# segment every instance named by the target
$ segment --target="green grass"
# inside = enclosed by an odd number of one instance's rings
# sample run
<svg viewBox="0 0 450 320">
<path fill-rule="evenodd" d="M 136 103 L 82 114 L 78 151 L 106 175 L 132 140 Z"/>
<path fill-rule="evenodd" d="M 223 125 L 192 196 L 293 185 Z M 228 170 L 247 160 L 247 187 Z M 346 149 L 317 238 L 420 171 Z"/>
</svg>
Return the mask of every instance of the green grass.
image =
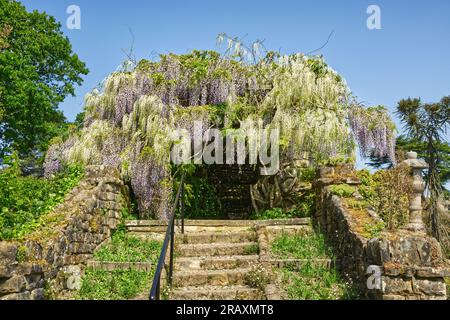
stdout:
<svg viewBox="0 0 450 320">
<path fill-rule="evenodd" d="M 263 220 L 282 219 L 287 219 L 299 217 L 297 214 L 299 213 L 295 211 L 291 211 L 287 212 L 280 208 L 275 208 L 273 209 L 267 210 L 261 213 L 257 214 L 258 213 L 253 213 L 250 217 L 251 220 Z"/>
<path fill-rule="evenodd" d="M 347 184 L 342 184 L 338 185 L 333 185 L 329 187 L 329 191 L 333 194 L 339 196 L 339 197 L 348 198 L 352 197 L 355 192 L 356 192 L 356 188 L 351 186 Z"/>
<path fill-rule="evenodd" d="M 155 262 L 160 252 L 161 248 L 160 242 L 153 240 L 143 240 L 133 236 L 128 235 L 123 231 L 119 231 L 113 234 L 111 242 L 99 249 L 94 255 L 94 259 L 105 262 Z"/>
<path fill-rule="evenodd" d="M 82 280 L 82 286 L 77 296 L 77 299 L 84 300 L 127 300 L 133 298 L 142 293 L 150 284 L 153 278 L 155 265 L 161 251 L 161 243 L 154 240 L 143 240 L 133 236 L 127 235 L 124 230 L 120 229 L 113 234 L 111 242 L 99 249 L 94 255 L 94 259 L 105 262 L 150 262 L 154 264 L 151 272 L 131 270 L 119 270 L 111 271 L 87 269 Z"/>
<path fill-rule="evenodd" d="M 245 250 L 244 250 L 246 255 L 254 255 L 259 254 L 259 245 L 257 244 L 253 244 L 245 248 Z"/>
<path fill-rule="evenodd" d="M 294 300 L 328 300 L 353 299 L 357 296 L 351 284 L 343 281 L 335 269 L 330 268 L 314 262 L 315 259 L 334 259 L 330 249 L 326 244 L 322 235 L 312 234 L 304 234 L 290 235 L 284 234 L 274 240 L 271 244 L 272 255 L 279 259 L 298 259 L 309 260 L 309 262 L 303 264 L 298 268 L 283 268 L 276 270 L 281 276 L 283 287 L 289 299 Z"/>
<path fill-rule="evenodd" d="M 323 267 L 316 266 L 311 263 L 307 263 L 298 270 L 294 271 L 286 268 L 280 270 L 284 287 L 289 299 L 294 300 L 349 300 L 357 298 L 350 283 L 345 283 L 334 269 L 330 269 Z"/>
<path fill-rule="evenodd" d="M 313 234 L 291 235 L 284 234 L 273 241 L 271 245 L 272 253 L 276 258 L 283 259 L 303 259 L 326 258 L 332 254 L 325 244 L 323 236 L 312 233 Z"/>
<path fill-rule="evenodd" d="M 144 291 L 152 279 L 153 273 L 148 273 L 143 271 L 127 270 L 120 270 L 110 271 L 87 269 L 83 277 L 82 286 L 77 298 L 81 300 L 127 300 L 135 297 Z"/>
<path fill-rule="evenodd" d="M 281 208 L 275 208 L 263 211 L 259 213 L 253 212 L 250 216 L 250 220 L 262 220 L 281 219 L 304 218 L 311 217 L 311 216 L 315 209 L 315 194 L 312 192 L 306 192 L 302 197 L 298 199 L 297 206 L 289 210 L 284 210 Z"/>
</svg>

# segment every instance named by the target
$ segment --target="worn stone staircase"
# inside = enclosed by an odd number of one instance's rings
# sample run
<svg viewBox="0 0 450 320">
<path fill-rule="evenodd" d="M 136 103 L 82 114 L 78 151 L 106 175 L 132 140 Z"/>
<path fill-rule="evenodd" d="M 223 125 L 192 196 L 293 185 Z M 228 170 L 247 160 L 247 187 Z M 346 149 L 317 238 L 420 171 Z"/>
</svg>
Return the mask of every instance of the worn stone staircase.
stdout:
<svg viewBox="0 0 450 320">
<path fill-rule="evenodd" d="M 253 266 L 259 262 L 259 255 L 258 236 L 254 227 L 254 222 L 248 221 L 191 221 L 186 221 L 185 235 L 177 231 L 175 245 L 175 259 L 173 279 L 173 287 L 169 299 L 176 300 L 254 300 L 265 299 L 265 294 L 260 290 L 246 285 L 246 276 Z M 157 223 L 150 221 L 136 221 L 128 223 L 127 227 L 129 232 L 138 236 L 149 237 L 162 237 L 161 228 Z"/>
<path fill-rule="evenodd" d="M 270 242 L 283 233 L 292 234 L 309 234 L 313 232 L 309 218 L 256 221 L 242 220 L 185 220 L 185 235 L 181 234 L 181 227 L 177 224 L 176 229 L 173 286 L 168 298 L 172 300 L 262 300 L 269 299 L 273 300 L 286 299 L 280 289 L 278 279 L 272 272 L 271 276 L 275 276 L 266 287 L 264 291 L 249 286 L 247 279 L 254 266 L 261 265 L 267 270 L 284 267 L 297 268 L 306 263 L 322 265 L 327 268 L 331 268 L 331 260 L 327 259 L 300 260 L 292 259 L 275 259 L 270 252 Z M 140 237 L 163 240 L 167 227 L 163 222 L 152 220 L 144 221 L 129 221 L 126 225 L 128 233 Z M 168 264 L 168 253 L 166 262 Z"/>
<path fill-rule="evenodd" d="M 180 225 L 176 226 L 173 282 L 170 292 L 165 287 L 169 262 L 169 253 L 166 254 L 166 267 L 161 274 L 163 299 L 183 300 L 285 300 L 299 297 L 304 298 L 320 290 L 327 290 L 333 285 L 325 280 L 321 283 L 323 272 L 332 271 L 334 263 L 330 257 L 321 255 L 311 255 L 306 258 L 295 258 L 287 253 L 275 253 L 271 244 L 284 235 L 296 235 L 310 239 L 314 232 L 309 218 L 287 219 L 257 221 L 239 220 L 186 220 L 185 233 L 182 235 Z M 166 221 L 146 220 L 126 222 L 127 234 L 146 239 L 163 240 L 167 229 Z M 155 266 L 153 262 L 111 262 L 89 261 L 87 265 L 91 268 L 107 271 L 132 269 L 147 272 L 150 277 Z M 152 282 L 149 277 L 147 287 L 132 300 L 147 300 Z M 312 242 L 300 244 L 313 251 L 321 244 Z M 262 279 L 261 272 L 267 277 L 263 284 L 257 279 Z M 301 284 L 296 284 L 296 276 L 302 279 Z M 295 289 L 286 290 L 293 283 Z M 337 286 L 332 290 L 340 290 Z M 289 274 L 284 273 L 288 270 Z"/>
</svg>

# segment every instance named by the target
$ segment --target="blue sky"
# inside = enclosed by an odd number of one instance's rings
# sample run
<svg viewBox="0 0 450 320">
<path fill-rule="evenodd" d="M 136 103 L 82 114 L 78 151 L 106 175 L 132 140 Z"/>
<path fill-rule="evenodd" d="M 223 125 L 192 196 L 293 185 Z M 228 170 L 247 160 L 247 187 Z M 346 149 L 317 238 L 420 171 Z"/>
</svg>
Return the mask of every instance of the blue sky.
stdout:
<svg viewBox="0 0 450 320">
<path fill-rule="evenodd" d="M 207 1 L 193 0 L 189 1 L 99 0 L 25 0 L 21 2 L 30 10 L 35 9 L 54 15 L 63 25 L 63 30 L 72 42 L 74 50 L 88 66 L 90 70 L 83 85 L 76 90 L 76 97 L 68 97 L 61 107 L 69 120 L 73 120 L 76 114 L 82 110 L 84 95 L 118 67 L 125 58 L 123 49 L 129 49 L 132 42 L 131 29 L 134 35 L 134 52 L 137 58 L 149 58 L 158 53 L 174 52 L 185 53 L 192 49 L 217 49 L 215 40 L 218 33 L 225 32 L 232 36 L 246 36 L 246 40 L 265 39 L 265 46 L 272 50 L 279 50 L 283 53 L 308 52 L 321 46 L 334 29 L 334 34 L 327 46 L 321 52 L 332 67 L 345 77 L 353 93 L 367 105 L 385 105 L 392 111 L 400 99 L 407 97 L 419 97 L 428 102 L 438 101 L 443 95 L 450 95 L 450 1 L 391 0 L 301 1 L 280 0 L 276 1 Z M 367 7 L 373 3 L 381 8 L 382 30 L 370 30 L 366 27 Z M 81 30 L 70 30 L 66 28 L 67 7 L 74 4 L 81 8 Z"/>
</svg>

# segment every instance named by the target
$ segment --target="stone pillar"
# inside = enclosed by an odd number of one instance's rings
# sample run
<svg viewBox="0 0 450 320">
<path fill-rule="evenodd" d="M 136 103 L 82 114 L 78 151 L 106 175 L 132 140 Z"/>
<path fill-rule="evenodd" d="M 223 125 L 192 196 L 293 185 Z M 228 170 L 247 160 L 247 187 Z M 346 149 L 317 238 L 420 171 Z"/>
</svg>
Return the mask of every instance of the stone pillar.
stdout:
<svg viewBox="0 0 450 320">
<path fill-rule="evenodd" d="M 411 231 L 425 232 L 426 229 L 423 221 L 422 214 L 422 195 L 425 189 L 425 184 L 422 178 L 421 174 L 422 170 L 428 168 L 428 164 L 424 161 L 417 158 L 417 153 L 412 151 L 407 153 L 407 160 L 403 161 L 402 164 L 410 168 L 411 168 L 412 184 L 412 193 L 410 196 L 409 206 L 410 218 L 406 228 Z"/>
</svg>

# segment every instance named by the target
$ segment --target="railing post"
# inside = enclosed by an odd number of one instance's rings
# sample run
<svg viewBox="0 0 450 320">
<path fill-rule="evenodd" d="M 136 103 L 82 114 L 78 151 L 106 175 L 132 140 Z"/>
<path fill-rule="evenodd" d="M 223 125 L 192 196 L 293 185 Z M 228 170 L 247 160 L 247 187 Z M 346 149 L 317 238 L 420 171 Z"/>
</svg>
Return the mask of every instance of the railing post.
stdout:
<svg viewBox="0 0 450 320">
<path fill-rule="evenodd" d="M 173 268 L 174 256 L 173 258 L 174 252 L 174 237 L 175 231 L 174 233 L 175 225 L 175 219 L 172 219 L 171 231 L 170 248 L 170 252 L 169 271 L 169 279 L 168 277 L 169 283 L 169 287 L 173 286 L 172 285 Z"/>
<path fill-rule="evenodd" d="M 181 229 L 181 233 L 184 234 L 184 224 L 185 212 L 185 208 L 184 203 L 185 205 L 184 198 L 185 189 L 184 186 L 184 181 L 182 181 L 181 190 L 181 200 L 180 198 L 181 204 L 181 225 L 182 223 Z"/>
<path fill-rule="evenodd" d="M 160 300 L 160 277 L 158 280 L 157 290 L 156 291 L 155 300 Z"/>
<path fill-rule="evenodd" d="M 182 220 L 183 226 L 182 227 L 184 232 L 184 182 L 185 176 L 183 175 L 181 182 L 180 188 L 178 189 L 177 193 L 171 213 L 169 217 L 168 226 L 162 247 L 152 284 L 152 287 L 150 291 L 150 300 L 160 300 L 160 295 L 161 273 L 163 268 L 166 268 L 166 264 L 167 250 L 170 241 L 170 250 L 168 279 L 168 286 L 171 287 L 172 286 L 174 263 L 174 256 L 175 234 L 175 227 L 176 211 L 181 202 L 181 210 Z"/>
</svg>

